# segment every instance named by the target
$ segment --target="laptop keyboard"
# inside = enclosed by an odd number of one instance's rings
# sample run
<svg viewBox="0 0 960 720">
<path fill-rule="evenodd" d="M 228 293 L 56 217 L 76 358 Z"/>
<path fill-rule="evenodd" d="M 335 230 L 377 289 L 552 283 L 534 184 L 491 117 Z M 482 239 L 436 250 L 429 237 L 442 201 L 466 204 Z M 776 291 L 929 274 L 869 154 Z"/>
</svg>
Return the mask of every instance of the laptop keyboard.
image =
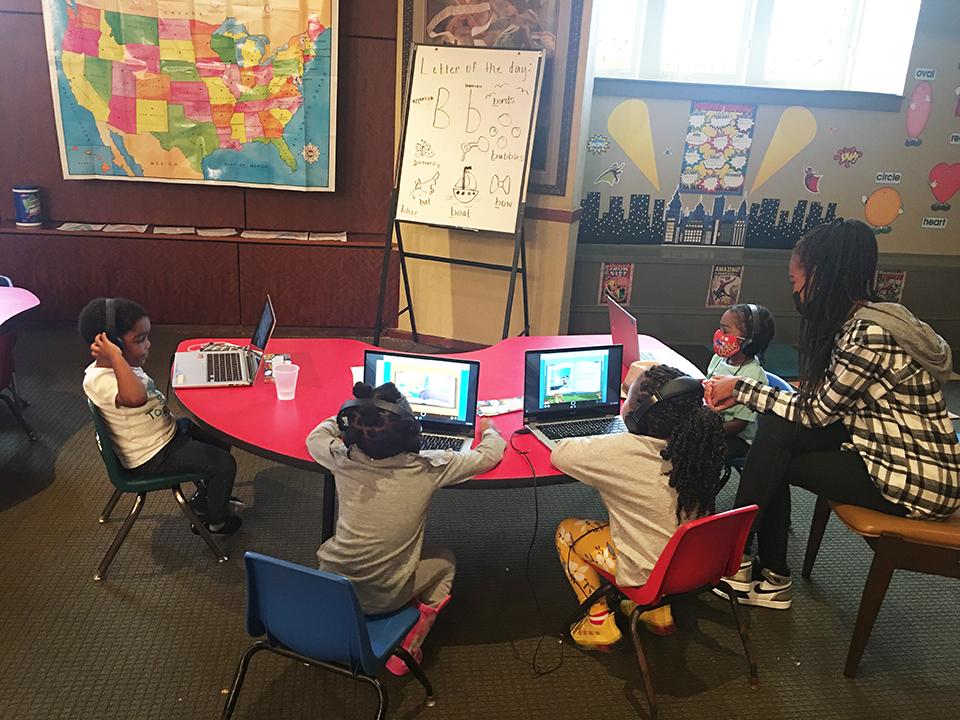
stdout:
<svg viewBox="0 0 960 720">
<path fill-rule="evenodd" d="M 437 435 L 423 433 L 421 436 L 421 450 L 444 450 L 448 449 L 452 450 L 459 451 L 463 445 L 464 438 L 460 437 Z"/>
<path fill-rule="evenodd" d="M 619 433 L 628 431 L 619 415 L 614 417 L 597 418 L 574 421 L 543 424 L 538 424 L 538 428 L 548 439 L 557 440 L 570 437 L 584 437 Z"/>
<path fill-rule="evenodd" d="M 210 382 L 237 382 L 242 381 L 241 357 L 240 353 L 234 352 L 224 352 L 220 353 L 208 353 L 206 357 L 207 359 L 207 373 Z"/>
</svg>

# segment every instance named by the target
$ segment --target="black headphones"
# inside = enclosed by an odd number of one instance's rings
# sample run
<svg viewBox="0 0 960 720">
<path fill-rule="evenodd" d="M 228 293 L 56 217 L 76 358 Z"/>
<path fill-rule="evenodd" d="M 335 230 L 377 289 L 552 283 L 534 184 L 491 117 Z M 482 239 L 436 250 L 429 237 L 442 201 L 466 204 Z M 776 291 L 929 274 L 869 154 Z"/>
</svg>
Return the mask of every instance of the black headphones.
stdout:
<svg viewBox="0 0 960 720">
<path fill-rule="evenodd" d="M 105 322 L 107 338 L 121 349 L 123 349 L 124 345 L 123 341 L 117 329 L 116 320 L 116 303 L 115 298 L 105 298 Z"/>
<path fill-rule="evenodd" d="M 336 417 L 337 425 L 344 436 L 350 431 L 349 412 L 353 408 L 372 407 L 396 415 L 410 424 L 407 428 L 411 433 L 412 437 L 411 445 L 404 449 L 411 452 L 419 452 L 421 448 L 420 434 L 421 428 L 419 421 L 409 409 L 403 405 L 374 398 L 357 398 L 346 401 L 341 407 Z"/>
<path fill-rule="evenodd" d="M 634 409 L 624 415 L 624 423 L 631 434 L 646 435 L 648 430 L 647 416 L 652 407 L 658 402 L 672 398 L 687 395 L 695 395 L 703 399 L 703 387 L 701 381 L 688 376 L 680 376 L 669 381 L 660 388 L 640 401 Z"/>
<path fill-rule="evenodd" d="M 755 340 L 756 334 L 757 323 L 759 319 L 759 309 L 757 304 L 749 303 L 744 305 L 748 311 L 749 337 L 745 339 L 740 350 L 750 357 L 756 357 L 756 353 L 753 345 Z"/>
</svg>

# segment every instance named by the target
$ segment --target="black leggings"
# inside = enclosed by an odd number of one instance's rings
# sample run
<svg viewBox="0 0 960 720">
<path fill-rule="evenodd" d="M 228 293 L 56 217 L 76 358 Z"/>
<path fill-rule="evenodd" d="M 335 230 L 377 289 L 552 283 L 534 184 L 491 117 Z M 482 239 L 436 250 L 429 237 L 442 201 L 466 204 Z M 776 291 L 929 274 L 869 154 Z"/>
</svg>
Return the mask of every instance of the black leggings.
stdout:
<svg viewBox="0 0 960 720">
<path fill-rule="evenodd" d="M 757 434 L 748 454 L 743 470 L 735 503 L 737 507 L 754 504 L 761 507 L 753 528 L 758 540 L 758 558 L 761 566 L 783 575 L 789 575 L 786 553 L 790 516 L 790 485 L 797 485 L 833 501 L 856 505 L 894 515 L 906 516 L 907 509 L 885 499 L 875 485 L 859 453 L 854 450 L 841 450 L 842 445 L 850 442 L 850 436 L 840 421 L 823 428 L 807 428 L 773 414 L 766 414 L 759 417 Z"/>
</svg>

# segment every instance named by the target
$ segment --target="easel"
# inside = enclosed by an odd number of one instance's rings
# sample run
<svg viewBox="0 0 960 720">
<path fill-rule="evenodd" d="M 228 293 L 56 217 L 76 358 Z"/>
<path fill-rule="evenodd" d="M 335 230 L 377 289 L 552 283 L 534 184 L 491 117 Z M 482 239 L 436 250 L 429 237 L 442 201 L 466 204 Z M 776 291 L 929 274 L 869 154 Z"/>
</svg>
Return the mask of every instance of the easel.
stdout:
<svg viewBox="0 0 960 720">
<path fill-rule="evenodd" d="M 402 239 L 401 225 L 405 222 L 463 232 L 478 232 L 474 229 L 397 219 L 398 205 L 406 139 L 417 47 L 411 47 L 401 128 L 400 149 L 390 207 L 390 213 L 385 240 L 378 305 L 373 344 L 379 346 L 383 330 L 383 313 L 389 275 L 390 258 L 395 234 L 402 282 L 404 287 L 406 306 L 398 312 L 398 318 L 407 312 L 414 342 L 420 342 L 417 328 L 406 262 L 407 258 L 510 273 L 503 321 L 502 338 L 506 339 L 509 335 L 517 277 L 520 276 L 523 313 L 523 329 L 520 335 L 529 335 L 530 329 L 525 239 L 523 223 L 525 207 L 522 189 L 513 233 L 505 232 L 483 231 L 499 237 L 514 237 L 514 250 L 511 264 L 507 265 L 420 253 L 409 253 L 405 251 Z M 530 145 L 535 121 L 536 107 L 529 121 Z M 523 182 L 525 186 L 527 180 L 529 159 L 524 159 Z M 541 67 L 538 60 L 537 73 L 537 92 L 539 88 Z"/>
</svg>

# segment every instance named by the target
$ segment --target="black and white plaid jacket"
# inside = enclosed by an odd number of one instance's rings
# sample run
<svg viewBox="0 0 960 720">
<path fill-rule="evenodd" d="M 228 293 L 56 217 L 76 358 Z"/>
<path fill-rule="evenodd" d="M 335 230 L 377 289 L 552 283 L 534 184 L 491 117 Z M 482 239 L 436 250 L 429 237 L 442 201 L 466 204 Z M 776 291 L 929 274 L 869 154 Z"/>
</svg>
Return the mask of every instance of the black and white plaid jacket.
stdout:
<svg viewBox="0 0 960 720">
<path fill-rule="evenodd" d="M 845 325 L 836 345 L 822 385 L 808 408 L 800 409 L 797 396 L 745 378 L 738 380 L 734 393 L 738 401 L 760 412 L 770 411 L 791 421 L 799 420 L 806 427 L 822 427 L 841 420 L 850 434 L 853 447 L 860 453 L 872 478 L 885 498 L 907 508 L 912 518 L 944 518 L 960 508 L 960 449 L 939 383 L 895 342 L 892 336 L 880 326 L 855 317 Z"/>
</svg>

